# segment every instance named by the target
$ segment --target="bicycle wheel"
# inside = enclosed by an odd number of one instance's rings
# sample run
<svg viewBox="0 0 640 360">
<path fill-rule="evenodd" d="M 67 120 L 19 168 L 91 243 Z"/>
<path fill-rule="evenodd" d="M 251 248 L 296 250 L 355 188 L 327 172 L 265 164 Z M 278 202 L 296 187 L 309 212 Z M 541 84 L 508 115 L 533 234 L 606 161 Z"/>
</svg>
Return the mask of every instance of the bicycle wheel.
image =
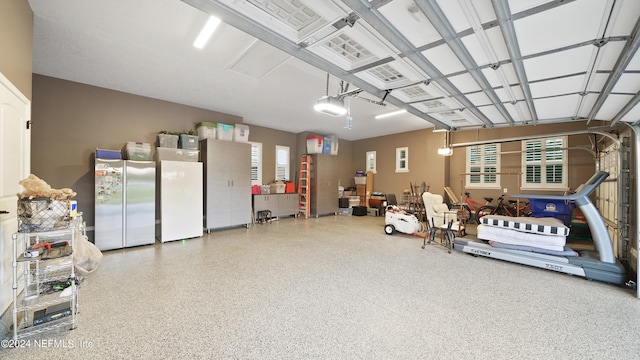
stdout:
<svg viewBox="0 0 640 360">
<path fill-rule="evenodd" d="M 477 209 L 475 215 L 475 219 L 478 224 L 481 224 L 480 220 L 483 216 L 495 214 L 497 210 L 496 207 L 490 205 L 486 205 Z"/>
<path fill-rule="evenodd" d="M 498 208 L 497 207 L 496 213 L 499 215 L 514 217 L 516 216 L 516 209 L 506 205 L 503 205 Z"/>
</svg>

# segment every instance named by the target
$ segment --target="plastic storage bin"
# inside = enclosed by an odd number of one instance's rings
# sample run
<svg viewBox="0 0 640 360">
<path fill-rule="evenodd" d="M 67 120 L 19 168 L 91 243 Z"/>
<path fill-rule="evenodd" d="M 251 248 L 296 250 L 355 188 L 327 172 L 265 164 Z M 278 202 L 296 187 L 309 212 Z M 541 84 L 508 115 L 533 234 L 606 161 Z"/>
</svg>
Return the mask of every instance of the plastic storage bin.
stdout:
<svg viewBox="0 0 640 360">
<path fill-rule="evenodd" d="M 331 154 L 331 138 L 329 137 L 324 137 L 323 141 L 322 152 L 324 154 Z"/>
<path fill-rule="evenodd" d="M 290 181 L 286 181 L 285 184 L 285 192 L 288 193 L 295 193 L 295 185 L 294 183 Z"/>
<path fill-rule="evenodd" d="M 231 141 L 233 141 L 234 126 L 232 125 L 217 123 L 217 128 L 216 135 L 218 140 Z"/>
<path fill-rule="evenodd" d="M 571 225 L 572 213 L 575 204 L 572 202 L 565 202 L 564 200 L 546 199 L 529 199 L 529 202 L 533 217 L 553 217 L 561 220 L 566 225 Z"/>
<path fill-rule="evenodd" d="M 199 140 L 211 139 L 215 139 L 216 137 L 216 133 L 217 127 L 216 123 L 212 122 L 201 122 L 196 125 L 196 129 L 198 136 Z"/>
<path fill-rule="evenodd" d="M 234 130 L 234 141 L 239 142 L 248 142 L 249 140 L 249 127 L 246 125 L 236 124 Z"/>
<path fill-rule="evenodd" d="M 97 149 L 96 148 L 95 156 L 96 158 L 101 159 L 120 159 L 122 158 L 121 153 L 121 151 L 117 150 Z"/>
<path fill-rule="evenodd" d="M 323 149 L 324 137 L 320 136 L 308 136 L 307 139 L 307 153 L 309 154 L 313 154 L 322 153 Z"/>
<path fill-rule="evenodd" d="M 337 136 L 332 136 L 330 137 L 331 141 L 331 149 L 330 154 L 333 155 L 338 155 L 338 144 L 339 144 Z"/>
<path fill-rule="evenodd" d="M 166 148 L 157 147 L 156 150 L 155 157 L 156 161 L 161 161 L 165 160 L 174 161 L 180 161 L 197 162 L 199 159 L 199 150 L 180 149 Z"/>
<path fill-rule="evenodd" d="M 339 208 L 337 214 L 337 215 L 342 216 L 351 216 L 353 211 L 353 209 L 351 208 Z"/>
<path fill-rule="evenodd" d="M 276 184 L 270 184 L 270 193 L 272 194 L 276 194 L 285 193 L 285 184 L 283 183 L 280 183 Z"/>
<path fill-rule="evenodd" d="M 151 159 L 151 144 L 147 143 L 137 142 L 128 142 L 123 149 L 123 153 L 124 153 L 127 159 L 132 160 L 143 161 L 147 161 Z"/>
<path fill-rule="evenodd" d="M 180 148 L 183 149 L 194 150 L 198 150 L 198 137 L 194 135 L 182 134 L 180 136 Z"/>
<path fill-rule="evenodd" d="M 356 185 L 365 185 L 367 180 L 366 176 L 357 176 L 353 178 L 355 179 L 354 180 Z"/>
<path fill-rule="evenodd" d="M 158 134 L 158 147 L 169 148 L 177 148 L 178 146 L 178 137 L 177 135 L 165 134 Z"/>
</svg>

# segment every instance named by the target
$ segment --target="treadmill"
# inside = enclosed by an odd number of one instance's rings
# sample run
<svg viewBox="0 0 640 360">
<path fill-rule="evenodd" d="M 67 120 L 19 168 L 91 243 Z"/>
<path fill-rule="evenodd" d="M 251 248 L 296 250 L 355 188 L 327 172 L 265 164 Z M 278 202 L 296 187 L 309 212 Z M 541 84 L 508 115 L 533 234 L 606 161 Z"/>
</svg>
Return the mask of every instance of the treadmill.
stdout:
<svg viewBox="0 0 640 360">
<path fill-rule="evenodd" d="M 527 195 L 523 194 L 513 195 L 514 198 L 542 199 L 555 200 L 574 201 L 577 206 L 583 213 L 592 235 L 595 251 L 578 251 L 579 257 L 570 257 L 556 256 L 525 251 L 499 248 L 494 248 L 485 242 L 472 240 L 456 239 L 454 245 L 454 249 L 472 254 L 476 256 L 481 256 L 513 262 L 583 277 L 593 280 L 616 284 L 623 284 L 625 280 L 625 269 L 616 258 L 611 240 L 605 224 L 594 204 L 589 200 L 589 196 L 610 174 L 606 172 L 600 171 L 592 176 L 586 183 L 581 185 L 574 194 L 566 195 Z"/>
</svg>

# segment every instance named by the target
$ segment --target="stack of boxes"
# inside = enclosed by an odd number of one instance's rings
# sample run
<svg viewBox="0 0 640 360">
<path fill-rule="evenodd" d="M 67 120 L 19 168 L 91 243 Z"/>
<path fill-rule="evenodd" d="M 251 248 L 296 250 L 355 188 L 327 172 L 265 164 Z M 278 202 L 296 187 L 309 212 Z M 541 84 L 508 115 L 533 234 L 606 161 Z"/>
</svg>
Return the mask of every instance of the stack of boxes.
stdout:
<svg viewBox="0 0 640 360">
<path fill-rule="evenodd" d="M 338 139 L 336 135 L 326 136 L 312 135 L 307 137 L 307 154 L 321 154 L 338 155 Z"/>
<path fill-rule="evenodd" d="M 156 160 L 159 161 L 165 160 L 197 162 L 199 157 L 198 144 L 198 137 L 194 135 L 182 134 L 180 136 L 172 134 L 162 134 L 158 133 L 158 146 L 156 149 Z"/>
</svg>

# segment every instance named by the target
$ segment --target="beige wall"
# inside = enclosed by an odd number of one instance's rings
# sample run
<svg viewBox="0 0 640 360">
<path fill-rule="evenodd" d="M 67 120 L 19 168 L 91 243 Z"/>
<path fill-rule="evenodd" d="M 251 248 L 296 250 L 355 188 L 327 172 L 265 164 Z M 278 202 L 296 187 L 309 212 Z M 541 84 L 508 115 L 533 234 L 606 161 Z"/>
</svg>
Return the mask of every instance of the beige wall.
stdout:
<svg viewBox="0 0 640 360">
<path fill-rule="evenodd" d="M 376 172 L 374 176 L 373 191 L 394 194 L 400 200 L 403 189 L 408 189 L 411 183 L 420 183 L 424 181 L 432 190 L 440 192 L 444 185 L 444 180 L 446 176 L 446 169 L 445 158 L 437 155 L 437 148 L 443 146 L 443 134 L 433 133 L 428 129 L 361 140 L 353 142 L 352 160 L 353 164 L 353 171 L 365 170 L 366 152 L 371 151 L 376 151 Z M 395 173 L 396 148 L 409 147 L 408 173 Z"/>
<path fill-rule="evenodd" d="M 450 186 L 459 197 L 464 192 L 461 174 L 465 173 L 466 148 L 455 148 L 452 157 L 437 156 L 437 149 L 444 146 L 444 133 L 434 133 L 429 129 L 362 140 L 353 142 L 353 170 L 363 170 L 365 165 L 365 155 L 367 151 L 376 151 L 377 161 L 377 173 L 374 177 L 374 192 L 395 193 L 399 200 L 403 190 L 409 187 L 410 183 L 425 181 L 431 192 L 444 195 L 444 186 Z M 503 128 L 454 132 L 450 134 L 450 143 L 463 143 L 477 141 L 581 130 L 585 130 L 588 126 L 583 122 L 561 124 Z M 569 187 L 574 189 L 588 179 L 595 172 L 595 161 L 594 156 L 583 150 L 569 150 L 570 171 L 569 176 Z M 395 173 L 395 151 L 396 147 L 409 147 L 409 173 Z M 501 172 L 520 172 L 520 154 L 506 154 L 501 157 Z M 518 176 L 504 175 L 500 184 L 511 194 L 518 192 Z M 577 135 L 569 137 L 569 147 L 591 147 L 589 135 Z M 475 190 L 468 190 L 476 200 L 481 200 L 485 196 L 498 197 L 502 190 Z M 521 142 L 502 143 L 501 152 L 517 151 L 521 150 Z"/>
<path fill-rule="evenodd" d="M 32 172 L 56 188 L 70 187 L 77 192 L 78 206 L 89 226 L 93 225 L 94 191 L 93 165 L 95 148 L 120 149 L 129 141 L 137 141 L 155 144 L 157 132 L 164 129 L 172 132 L 193 129 L 198 122 L 207 121 L 234 124 L 243 122 L 240 117 L 139 96 L 34 74 L 33 89 L 32 166 Z M 296 134 L 250 125 L 249 140 L 263 143 L 263 182 L 267 183 L 275 179 L 275 145 L 282 145 L 291 147 L 291 174 L 293 179 L 297 169 L 297 141 Z"/>
<path fill-rule="evenodd" d="M 32 99 L 32 56 L 33 34 L 33 14 L 27 0 L 4 0 L 0 2 L 0 50 L 0 72 L 14 84 L 28 99 Z"/>
<path fill-rule="evenodd" d="M 275 181 L 276 145 L 282 146 L 286 146 L 290 148 L 290 180 L 295 181 L 295 177 L 297 166 L 297 160 L 296 156 L 297 146 L 297 140 L 295 134 L 258 126 L 250 125 L 250 131 L 249 140 L 252 141 L 262 143 L 262 162 L 263 166 L 262 173 L 262 181 L 264 185 Z"/>
</svg>

